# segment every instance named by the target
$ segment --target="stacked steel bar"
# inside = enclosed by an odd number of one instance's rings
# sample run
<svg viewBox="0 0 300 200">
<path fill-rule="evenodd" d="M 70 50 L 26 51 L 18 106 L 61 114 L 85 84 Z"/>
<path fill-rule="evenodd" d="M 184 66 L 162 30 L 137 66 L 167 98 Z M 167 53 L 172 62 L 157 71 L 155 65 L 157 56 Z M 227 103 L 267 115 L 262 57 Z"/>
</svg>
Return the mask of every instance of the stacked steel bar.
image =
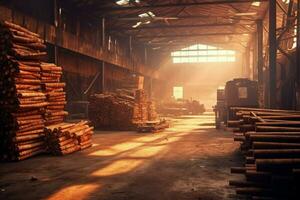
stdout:
<svg viewBox="0 0 300 200">
<path fill-rule="evenodd" d="M 26 29 L 14 24 L 7 22 L 0 22 L 0 110 L 0 159 L 17 160 L 21 160 L 43 152 L 44 148 L 42 139 L 44 126 L 44 121 L 42 117 L 43 109 L 47 104 L 45 94 L 41 92 L 40 68 L 39 64 L 41 60 L 46 54 L 46 47 L 43 42 L 37 34 L 31 32 Z"/>
<path fill-rule="evenodd" d="M 53 125 L 47 126 L 45 129 L 45 135 L 46 135 L 45 139 L 47 147 L 48 152 L 50 152 L 55 155 L 64 155 L 72 153 L 89 147 L 92 146 L 91 135 L 92 137 L 93 131 L 93 127 L 89 126 L 87 121 L 80 121 L 82 122 L 74 123 L 60 123 Z"/>
<path fill-rule="evenodd" d="M 245 195 L 253 199 L 257 198 L 280 199 L 299 199 L 300 195 L 298 190 L 300 183 L 299 175 L 300 163 L 300 112 L 295 111 L 279 110 L 256 109 L 248 108 L 233 108 L 236 117 L 235 121 L 229 121 L 228 125 L 236 128 L 235 141 L 241 141 L 241 149 L 245 157 L 245 165 L 242 167 L 235 167 L 231 169 L 232 173 L 244 174 L 243 180 L 239 181 L 230 181 L 231 185 L 236 187 L 237 194 L 241 195 Z"/>
<path fill-rule="evenodd" d="M 46 108 L 45 119 L 45 123 L 46 125 L 50 125 L 60 123 L 64 121 L 64 117 L 69 113 L 65 111 L 64 110 L 66 102 L 66 95 L 64 91 L 65 83 L 60 82 L 60 81 L 62 74 L 62 68 L 51 63 L 41 63 L 40 68 L 41 66 L 41 78 L 42 82 L 43 90 L 47 95 L 47 100 L 49 104 Z"/>
</svg>

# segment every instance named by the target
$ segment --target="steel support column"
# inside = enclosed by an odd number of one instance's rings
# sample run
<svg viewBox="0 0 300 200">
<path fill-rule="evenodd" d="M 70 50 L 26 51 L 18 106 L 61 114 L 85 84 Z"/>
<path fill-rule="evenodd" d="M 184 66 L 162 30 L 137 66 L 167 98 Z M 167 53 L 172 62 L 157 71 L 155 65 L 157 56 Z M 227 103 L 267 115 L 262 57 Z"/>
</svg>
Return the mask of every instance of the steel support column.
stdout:
<svg viewBox="0 0 300 200">
<path fill-rule="evenodd" d="M 55 36 L 54 53 L 54 63 L 57 64 L 58 64 L 58 49 L 57 45 L 58 41 L 58 37 L 60 34 L 60 15 L 59 11 L 58 0 L 53 0 L 53 10 L 54 22 L 55 32 Z"/>
<path fill-rule="evenodd" d="M 276 1 L 274 0 L 270 0 L 269 3 L 269 107 L 272 108 L 276 108 L 276 95 L 277 97 L 276 88 L 276 59 L 277 49 L 276 30 Z"/>
<path fill-rule="evenodd" d="M 102 93 L 105 92 L 105 63 L 106 62 L 102 61 L 101 74 L 101 91 Z M 105 51 L 106 51 L 105 35 L 105 18 L 102 18 L 102 50 Z"/>
<path fill-rule="evenodd" d="M 257 72 L 258 84 L 259 102 L 260 107 L 264 107 L 264 84 L 263 59 L 263 22 L 262 20 L 258 20 L 257 23 Z"/>
<path fill-rule="evenodd" d="M 297 3 L 297 36 L 296 56 L 296 92 L 297 90 L 296 96 L 297 100 L 296 105 L 297 103 L 296 108 L 299 109 L 300 103 L 300 88 L 299 90 L 300 82 L 300 0 L 298 0 Z"/>
</svg>

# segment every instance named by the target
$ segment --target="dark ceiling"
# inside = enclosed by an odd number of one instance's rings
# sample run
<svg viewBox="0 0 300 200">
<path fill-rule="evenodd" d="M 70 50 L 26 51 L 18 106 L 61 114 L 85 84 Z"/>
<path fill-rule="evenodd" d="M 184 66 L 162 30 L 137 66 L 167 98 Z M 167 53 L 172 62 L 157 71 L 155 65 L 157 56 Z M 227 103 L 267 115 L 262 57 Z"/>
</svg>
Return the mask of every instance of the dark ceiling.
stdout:
<svg viewBox="0 0 300 200">
<path fill-rule="evenodd" d="M 100 19 L 104 17 L 106 21 L 107 30 L 111 33 L 118 35 L 126 34 L 132 36 L 135 40 L 148 45 L 155 49 L 159 48 L 162 50 L 169 51 L 187 46 L 191 44 L 200 43 L 222 46 L 233 49 L 243 50 L 249 41 L 251 35 L 256 29 L 256 20 L 264 18 L 268 5 L 266 0 L 255 1 L 251 0 L 141 0 L 136 2 L 132 0 L 129 4 L 121 6 L 112 0 L 66 0 L 65 2 L 77 9 L 83 14 L 85 13 L 95 18 Z M 155 16 L 148 16 L 142 19 L 139 15 L 151 11 Z M 140 21 L 142 22 L 135 28 L 132 27 Z"/>
</svg>

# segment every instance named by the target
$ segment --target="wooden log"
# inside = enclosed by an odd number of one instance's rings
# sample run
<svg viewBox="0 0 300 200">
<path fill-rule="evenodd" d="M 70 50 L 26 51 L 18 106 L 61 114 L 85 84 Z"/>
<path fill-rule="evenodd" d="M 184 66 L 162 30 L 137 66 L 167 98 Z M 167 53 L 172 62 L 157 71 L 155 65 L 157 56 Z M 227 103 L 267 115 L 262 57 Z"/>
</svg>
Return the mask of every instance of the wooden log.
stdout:
<svg viewBox="0 0 300 200">
<path fill-rule="evenodd" d="M 279 159 L 256 159 L 256 162 L 257 170 L 262 171 L 277 171 L 288 170 L 292 171 L 295 168 L 299 168 L 300 166 L 300 159 L 294 158 L 296 159 L 285 158 L 281 158 Z"/>
<path fill-rule="evenodd" d="M 71 147 L 60 152 L 59 155 L 64 155 L 72 153 L 80 150 L 80 146 L 78 145 L 74 145 L 76 146 Z"/>
<path fill-rule="evenodd" d="M 13 23 L 6 21 L 5 21 L 1 23 L 1 25 L 6 27 L 14 29 L 25 33 L 29 35 L 36 36 L 34 37 L 39 37 L 39 35 L 35 33 L 30 31 L 27 29 Z"/>
<path fill-rule="evenodd" d="M 38 139 L 44 137 L 44 134 L 34 134 L 32 135 L 27 135 L 19 136 L 15 136 L 13 139 L 14 142 L 20 142 L 32 140 Z"/>
<path fill-rule="evenodd" d="M 258 150 L 253 150 L 253 155 L 256 159 L 263 158 L 300 158 L 300 149 L 260 149 Z"/>
<path fill-rule="evenodd" d="M 28 93 L 30 92 L 26 93 L 19 93 L 18 96 L 21 97 L 34 97 L 43 96 L 44 98 L 45 94 L 41 92 L 36 92 Z"/>
<path fill-rule="evenodd" d="M 300 128 L 292 127 L 285 127 L 269 126 L 256 126 L 256 131 L 259 132 L 300 132 Z"/>
<path fill-rule="evenodd" d="M 268 187 L 269 185 L 265 183 L 253 182 L 246 181 L 236 180 L 230 180 L 229 183 L 230 186 L 233 186 L 241 188 L 256 187 L 260 187 L 260 188 L 264 187 Z"/>
<path fill-rule="evenodd" d="M 43 149 L 37 148 L 34 150 L 29 151 L 29 150 L 23 153 L 27 153 L 23 155 L 21 155 L 16 157 L 15 160 L 20 160 L 18 161 L 24 160 L 30 157 L 40 154 L 45 152 L 45 150 Z"/>
<path fill-rule="evenodd" d="M 92 146 L 92 143 L 86 143 L 81 145 L 80 144 L 80 149 L 83 150 L 88 148 Z"/>
<path fill-rule="evenodd" d="M 283 127 L 300 127 L 300 122 L 296 121 L 282 121 L 278 122 L 256 122 L 256 126 L 273 126 L 278 127 L 276 126 Z"/>
<path fill-rule="evenodd" d="M 243 188 L 237 188 L 236 191 L 237 194 L 246 195 L 259 195 L 268 196 L 272 196 L 272 190 L 270 189 L 255 187 L 249 187 L 245 188 L 245 187 Z"/>
<path fill-rule="evenodd" d="M 22 151 L 35 148 L 43 146 L 45 143 L 43 141 L 39 141 L 39 142 L 28 144 L 20 145 L 22 144 L 17 144 L 15 148 L 16 148 L 17 151 Z"/>
<path fill-rule="evenodd" d="M 297 135 L 250 135 L 249 137 L 251 141 L 269 142 L 273 142 L 290 143 L 295 143 L 299 142 L 300 145 L 300 134 L 299 136 Z"/>
<path fill-rule="evenodd" d="M 269 142 L 253 142 L 252 147 L 254 149 L 300 149 L 300 144 L 298 143 L 285 143 Z"/>
<path fill-rule="evenodd" d="M 18 136 L 31 135 L 36 134 L 40 134 L 44 132 L 44 130 L 42 129 L 37 129 L 33 130 L 24 132 L 16 132 L 17 137 Z"/>
<path fill-rule="evenodd" d="M 246 132 L 245 135 L 246 137 L 250 137 L 250 135 L 271 135 L 278 136 L 276 135 L 283 136 L 290 136 L 288 135 L 294 136 L 292 135 L 296 136 L 300 135 L 300 132 Z"/>
<path fill-rule="evenodd" d="M 29 131 L 40 129 L 44 128 L 44 123 L 40 123 L 42 124 L 31 125 L 27 125 L 29 126 L 25 128 L 21 127 L 23 128 L 19 128 L 19 132 L 18 130 L 17 135 L 20 135 L 20 133 L 25 133 Z"/>
</svg>

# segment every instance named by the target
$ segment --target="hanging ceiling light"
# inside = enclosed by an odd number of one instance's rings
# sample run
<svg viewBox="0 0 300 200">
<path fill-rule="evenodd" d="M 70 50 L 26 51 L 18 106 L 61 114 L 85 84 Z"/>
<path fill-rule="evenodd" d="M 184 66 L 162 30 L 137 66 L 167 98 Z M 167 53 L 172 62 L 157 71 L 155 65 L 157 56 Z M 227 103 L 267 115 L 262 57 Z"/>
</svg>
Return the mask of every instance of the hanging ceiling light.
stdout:
<svg viewBox="0 0 300 200">
<path fill-rule="evenodd" d="M 253 1 L 251 5 L 254 6 L 259 7 L 261 3 L 262 2 L 256 1 L 254 1 L 254 3 Z"/>
<path fill-rule="evenodd" d="M 117 0 L 116 3 L 117 4 L 121 6 L 127 6 L 133 3 L 140 3 L 140 1 L 138 0 Z"/>
</svg>

